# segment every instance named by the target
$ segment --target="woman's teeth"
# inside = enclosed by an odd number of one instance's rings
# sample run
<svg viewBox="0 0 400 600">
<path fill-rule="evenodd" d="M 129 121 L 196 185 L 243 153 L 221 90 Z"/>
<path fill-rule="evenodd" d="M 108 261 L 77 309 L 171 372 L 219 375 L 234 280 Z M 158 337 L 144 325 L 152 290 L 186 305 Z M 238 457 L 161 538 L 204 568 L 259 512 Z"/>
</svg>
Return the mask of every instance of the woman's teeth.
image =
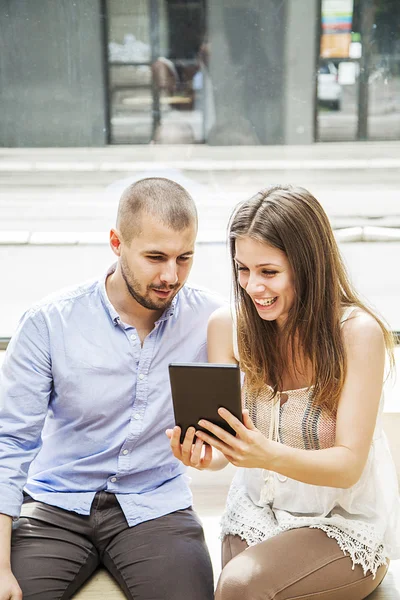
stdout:
<svg viewBox="0 0 400 600">
<path fill-rule="evenodd" d="M 272 298 L 266 299 L 255 299 L 256 304 L 259 304 L 260 306 L 264 306 L 264 307 L 272 305 L 276 300 L 278 298 L 276 297 Z"/>
</svg>

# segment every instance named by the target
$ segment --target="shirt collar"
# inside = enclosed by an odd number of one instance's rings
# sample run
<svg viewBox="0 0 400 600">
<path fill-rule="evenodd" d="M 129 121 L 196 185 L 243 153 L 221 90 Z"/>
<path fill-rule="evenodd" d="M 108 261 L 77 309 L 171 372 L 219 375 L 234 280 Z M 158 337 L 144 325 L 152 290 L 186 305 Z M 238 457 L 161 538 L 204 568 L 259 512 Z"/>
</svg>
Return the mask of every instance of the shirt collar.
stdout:
<svg viewBox="0 0 400 600">
<path fill-rule="evenodd" d="M 107 294 L 106 287 L 106 281 L 109 275 L 111 275 L 116 270 L 117 263 L 113 263 L 99 281 L 99 289 L 102 302 L 114 325 L 118 325 L 121 321 L 120 316 L 110 301 Z M 166 308 L 162 315 L 156 322 L 163 322 L 174 316 L 177 316 L 179 311 L 179 297 L 181 294 L 181 289 L 172 301 L 170 306 Z"/>
<path fill-rule="evenodd" d="M 118 325 L 120 319 L 119 315 L 114 307 L 111 303 L 108 297 L 106 289 L 106 281 L 109 275 L 111 275 L 115 271 L 117 263 L 110 266 L 106 273 L 100 278 L 99 283 L 99 289 L 101 297 L 102 302 L 114 325 Z"/>
</svg>

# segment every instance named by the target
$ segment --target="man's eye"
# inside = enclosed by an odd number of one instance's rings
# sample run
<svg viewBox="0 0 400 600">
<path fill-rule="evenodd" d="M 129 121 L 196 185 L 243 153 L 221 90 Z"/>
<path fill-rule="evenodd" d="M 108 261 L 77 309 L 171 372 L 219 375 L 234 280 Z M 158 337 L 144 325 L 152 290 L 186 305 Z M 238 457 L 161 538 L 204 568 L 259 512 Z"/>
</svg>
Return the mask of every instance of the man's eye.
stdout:
<svg viewBox="0 0 400 600">
<path fill-rule="evenodd" d="M 161 256 L 156 256 L 153 255 L 146 257 L 151 260 L 158 261 L 163 260 L 163 257 Z"/>
<path fill-rule="evenodd" d="M 189 256 L 181 256 L 183 257 L 179 257 L 179 259 L 181 262 L 185 262 L 189 261 L 191 257 Z"/>
</svg>

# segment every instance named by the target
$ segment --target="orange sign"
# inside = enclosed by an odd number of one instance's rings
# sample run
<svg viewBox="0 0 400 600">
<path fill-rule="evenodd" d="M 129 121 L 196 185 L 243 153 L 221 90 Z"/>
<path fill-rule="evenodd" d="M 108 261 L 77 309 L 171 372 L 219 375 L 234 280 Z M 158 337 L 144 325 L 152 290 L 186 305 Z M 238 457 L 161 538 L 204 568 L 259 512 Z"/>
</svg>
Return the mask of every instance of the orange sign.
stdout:
<svg viewBox="0 0 400 600">
<path fill-rule="evenodd" d="M 351 33 L 331 33 L 329 34 L 322 34 L 321 39 L 321 47 L 320 56 L 323 58 L 349 58 L 349 51 L 351 40 Z"/>
</svg>

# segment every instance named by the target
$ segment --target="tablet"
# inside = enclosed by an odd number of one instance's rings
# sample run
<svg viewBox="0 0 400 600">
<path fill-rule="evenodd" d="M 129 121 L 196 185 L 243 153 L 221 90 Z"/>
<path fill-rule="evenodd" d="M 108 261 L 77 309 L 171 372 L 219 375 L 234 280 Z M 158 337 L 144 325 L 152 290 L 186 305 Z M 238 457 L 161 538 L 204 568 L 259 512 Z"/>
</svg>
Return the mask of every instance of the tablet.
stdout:
<svg viewBox="0 0 400 600">
<path fill-rule="evenodd" d="M 223 407 L 227 409 L 242 422 L 240 370 L 238 365 L 230 364 L 190 363 L 174 363 L 169 365 L 169 372 L 176 425 L 181 426 L 181 444 L 189 427 L 193 426 L 198 430 L 202 430 L 211 435 L 209 431 L 203 429 L 198 425 L 198 421 L 203 418 L 216 424 L 235 436 L 235 432 L 218 413 L 218 408 Z"/>
</svg>

